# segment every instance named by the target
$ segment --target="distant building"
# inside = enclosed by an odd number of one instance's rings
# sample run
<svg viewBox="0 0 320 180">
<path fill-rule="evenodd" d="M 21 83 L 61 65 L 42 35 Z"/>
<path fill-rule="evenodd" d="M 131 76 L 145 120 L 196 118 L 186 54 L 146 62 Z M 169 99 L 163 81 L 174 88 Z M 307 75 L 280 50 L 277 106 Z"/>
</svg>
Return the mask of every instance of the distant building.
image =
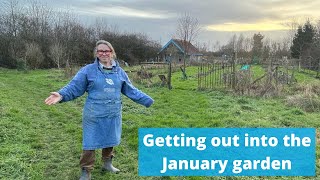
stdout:
<svg viewBox="0 0 320 180">
<path fill-rule="evenodd" d="M 189 42 L 177 39 L 172 39 L 164 46 L 163 47 L 158 54 L 159 56 L 159 61 L 163 61 L 165 62 L 170 60 L 172 62 L 179 63 L 183 63 L 184 54 L 186 51 L 186 62 L 200 62 L 202 58 L 203 54 L 195 47 L 190 43 Z"/>
</svg>

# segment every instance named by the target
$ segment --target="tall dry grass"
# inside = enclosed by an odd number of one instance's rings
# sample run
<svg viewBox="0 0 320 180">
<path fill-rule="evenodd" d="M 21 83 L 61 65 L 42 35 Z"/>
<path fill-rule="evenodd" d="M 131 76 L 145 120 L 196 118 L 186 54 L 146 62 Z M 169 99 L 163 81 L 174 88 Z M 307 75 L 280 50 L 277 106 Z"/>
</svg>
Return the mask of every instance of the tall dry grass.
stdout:
<svg viewBox="0 0 320 180">
<path fill-rule="evenodd" d="M 296 93 L 295 94 L 295 95 L 288 96 L 286 97 L 286 101 L 287 105 L 297 107 L 302 109 L 306 111 L 307 112 L 315 112 L 320 111 L 320 83 L 313 83 L 315 84 L 297 85 L 294 89 Z"/>
</svg>

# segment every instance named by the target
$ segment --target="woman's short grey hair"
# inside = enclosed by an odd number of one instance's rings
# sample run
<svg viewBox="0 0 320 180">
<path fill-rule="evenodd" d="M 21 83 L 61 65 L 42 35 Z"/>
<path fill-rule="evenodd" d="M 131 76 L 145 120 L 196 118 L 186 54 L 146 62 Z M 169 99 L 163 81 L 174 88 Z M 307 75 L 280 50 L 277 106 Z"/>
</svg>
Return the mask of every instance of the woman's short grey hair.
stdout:
<svg viewBox="0 0 320 180">
<path fill-rule="evenodd" d="M 96 54 L 98 45 L 103 44 L 107 45 L 112 51 L 112 57 L 111 55 L 112 59 L 116 59 L 116 53 L 111 43 L 105 40 L 100 40 L 96 42 L 96 45 L 94 49 L 94 55 L 96 58 Z"/>
</svg>

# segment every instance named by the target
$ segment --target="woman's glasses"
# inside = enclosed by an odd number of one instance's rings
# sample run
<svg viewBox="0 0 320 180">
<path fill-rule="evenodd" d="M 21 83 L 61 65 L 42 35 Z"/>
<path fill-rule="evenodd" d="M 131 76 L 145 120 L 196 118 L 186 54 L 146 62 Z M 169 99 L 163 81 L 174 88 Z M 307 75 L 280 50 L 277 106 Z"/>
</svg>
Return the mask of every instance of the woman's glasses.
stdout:
<svg viewBox="0 0 320 180">
<path fill-rule="evenodd" d="M 100 55 L 110 53 L 113 51 L 111 50 L 97 50 L 97 53 Z"/>
</svg>

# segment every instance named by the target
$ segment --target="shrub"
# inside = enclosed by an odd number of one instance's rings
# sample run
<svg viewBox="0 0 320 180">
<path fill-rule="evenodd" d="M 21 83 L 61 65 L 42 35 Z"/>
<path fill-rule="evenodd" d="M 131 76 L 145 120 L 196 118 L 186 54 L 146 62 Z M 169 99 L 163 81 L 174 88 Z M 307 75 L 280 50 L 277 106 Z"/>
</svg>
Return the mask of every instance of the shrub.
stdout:
<svg viewBox="0 0 320 180">
<path fill-rule="evenodd" d="M 2 67 L 12 69 L 16 69 L 17 67 L 17 60 L 13 58 L 8 55 L 9 56 L 0 55 L 0 67 Z"/>
<path fill-rule="evenodd" d="M 30 43 L 26 44 L 26 51 L 25 56 L 27 63 L 30 68 L 35 69 L 39 68 L 41 63 L 43 62 L 45 57 L 44 56 L 39 45 L 35 43 Z"/>
<path fill-rule="evenodd" d="M 27 71 L 28 70 L 26 60 L 22 58 L 18 58 L 17 61 L 17 70 L 20 71 Z"/>
</svg>

